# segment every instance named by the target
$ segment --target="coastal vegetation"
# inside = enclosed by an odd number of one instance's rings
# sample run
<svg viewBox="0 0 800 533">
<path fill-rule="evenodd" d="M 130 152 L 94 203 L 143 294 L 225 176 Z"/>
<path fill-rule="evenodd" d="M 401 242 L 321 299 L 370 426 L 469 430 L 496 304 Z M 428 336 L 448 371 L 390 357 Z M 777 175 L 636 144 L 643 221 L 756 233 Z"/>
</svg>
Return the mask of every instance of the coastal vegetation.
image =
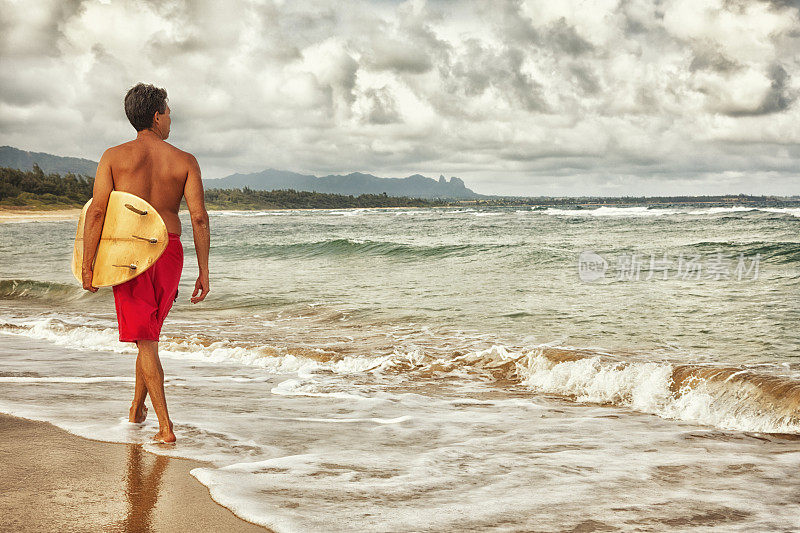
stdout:
<svg viewBox="0 0 800 533">
<path fill-rule="evenodd" d="M 449 205 L 447 201 L 404 197 L 389 196 L 385 193 L 381 194 L 362 194 L 357 196 L 303 191 L 298 191 L 291 189 L 267 191 L 255 190 L 245 187 L 241 189 L 209 189 L 205 191 L 206 206 L 210 209 L 232 209 L 236 210 L 302 208 L 336 209 L 347 208 L 390 207 L 431 207 Z"/>
<path fill-rule="evenodd" d="M 236 210 L 314 208 L 330 209 L 380 207 L 428 207 L 448 205 L 447 201 L 391 196 L 384 194 L 343 195 L 291 190 L 293 189 L 267 191 L 244 189 L 209 189 L 205 191 L 207 209 L 227 209 Z M 0 168 L 0 207 L 11 208 L 59 209 L 81 207 L 91 198 L 94 178 L 70 173 L 63 176 L 54 173 L 46 174 L 35 164 L 31 172 L 8 168 Z"/>
<path fill-rule="evenodd" d="M 34 164 L 32 170 L 26 171 L 10 168 L 0 168 L 0 207 L 22 207 L 42 209 L 58 209 L 74 207 L 81 207 L 91 197 L 94 178 L 70 173 L 63 176 L 53 173 L 45 174 L 39 166 Z"/>
<path fill-rule="evenodd" d="M 452 206 L 485 207 L 527 207 L 534 208 L 560 207 L 583 209 L 605 206 L 705 206 L 800 207 L 800 197 L 760 196 L 743 195 L 644 197 L 626 196 L 618 197 L 494 197 L 487 199 L 465 200 L 436 200 L 375 194 L 347 195 L 284 189 L 267 191 L 244 188 L 208 189 L 204 192 L 208 209 L 252 210 L 313 208 L 324 209 L 335 209 L 381 207 L 429 207 Z M 46 173 L 35 163 L 30 171 L 0 167 L 0 209 L 59 209 L 81 207 L 91 198 L 94 178 L 87 175 Z"/>
</svg>

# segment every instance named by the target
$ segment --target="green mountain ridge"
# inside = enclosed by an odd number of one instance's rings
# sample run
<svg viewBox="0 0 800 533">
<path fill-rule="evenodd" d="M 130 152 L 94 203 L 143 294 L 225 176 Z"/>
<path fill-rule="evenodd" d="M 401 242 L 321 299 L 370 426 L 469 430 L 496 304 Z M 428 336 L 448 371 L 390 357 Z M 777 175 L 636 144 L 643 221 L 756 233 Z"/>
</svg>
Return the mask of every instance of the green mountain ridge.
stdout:
<svg viewBox="0 0 800 533">
<path fill-rule="evenodd" d="M 246 174 L 235 173 L 224 178 L 214 179 L 204 179 L 204 188 L 209 189 L 222 189 L 247 188 L 258 191 L 281 190 L 303 191 L 356 196 L 363 194 L 386 195 L 394 197 L 409 197 L 431 199 L 476 199 L 489 197 L 475 193 L 466 187 L 462 179 L 452 176 L 448 181 L 443 175 L 437 180 L 417 174 L 403 178 L 382 178 L 369 174 L 356 172 L 345 175 L 330 175 L 322 177 L 272 169 L 267 169 L 258 173 Z M 9 146 L 1 146 L 0 151 L 0 167 L 29 171 L 36 163 L 44 173 L 75 174 L 93 177 L 96 172 L 97 162 L 81 158 L 59 156 L 47 153 L 26 151 Z"/>
<path fill-rule="evenodd" d="M 82 158 L 57 156 L 49 153 L 25 151 L 9 146 L 0 146 L 0 167 L 11 168 L 26 171 L 31 170 L 36 163 L 45 173 L 71 174 L 92 176 L 96 174 L 97 162 Z"/>
<path fill-rule="evenodd" d="M 454 176 L 448 180 L 442 175 L 436 180 L 417 174 L 403 178 L 382 178 L 369 174 L 357 172 L 344 175 L 329 175 L 321 177 L 273 169 L 267 169 L 260 172 L 248 174 L 234 174 L 225 178 L 204 180 L 205 189 L 218 188 L 240 188 L 247 187 L 253 190 L 266 190 L 291 189 L 324 193 L 351 195 L 366 194 L 386 194 L 390 196 L 402 196 L 431 199 L 473 199 L 490 198 L 487 196 L 478 194 L 467 188 L 462 180 Z"/>
</svg>

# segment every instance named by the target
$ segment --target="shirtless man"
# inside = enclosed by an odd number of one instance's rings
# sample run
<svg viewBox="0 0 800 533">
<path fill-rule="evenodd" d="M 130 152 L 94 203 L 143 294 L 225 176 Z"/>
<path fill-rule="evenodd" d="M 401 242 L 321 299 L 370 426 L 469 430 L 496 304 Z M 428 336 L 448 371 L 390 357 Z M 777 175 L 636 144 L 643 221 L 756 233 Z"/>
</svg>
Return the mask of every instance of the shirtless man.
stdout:
<svg viewBox="0 0 800 533">
<path fill-rule="evenodd" d="M 146 417 L 145 398 L 149 392 L 159 423 L 159 432 L 152 438 L 169 444 L 176 440 L 168 413 L 163 382 L 164 375 L 158 352 L 158 340 L 163 321 L 177 296 L 179 280 L 183 264 L 183 249 L 180 241 L 181 225 L 178 214 L 181 199 L 185 197 L 190 214 L 199 272 L 190 301 L 194 304 L 201 302 L 209 292 L 209 275 L 208 262 L 210 242 L 209 218 L 205 208 L 200 169 L 194 156 L 165 142 L 170 133 L 170 111 L 165 90 L 140 83 L 129 90 L 125 98 L 125 112 L 137 133 L 136 139 L 106 150 L 99 162 L 94 183 L 93 200 L 85 216 L 84 250 L 82 276 L 84 289 L 95 292 L 99 289 L 91 285 L 93 264 L 101 234 L 110 193 L 115 190 L 131 193 L 149 202 L 164 220 L 169 236 L 168 248 L 149 269 L 127 282 L 113 287 L 121 342 L 136 342 L 138 349 L 134 397 L 129 415 L 130 422 L 141 423 Z"/>
</svg>

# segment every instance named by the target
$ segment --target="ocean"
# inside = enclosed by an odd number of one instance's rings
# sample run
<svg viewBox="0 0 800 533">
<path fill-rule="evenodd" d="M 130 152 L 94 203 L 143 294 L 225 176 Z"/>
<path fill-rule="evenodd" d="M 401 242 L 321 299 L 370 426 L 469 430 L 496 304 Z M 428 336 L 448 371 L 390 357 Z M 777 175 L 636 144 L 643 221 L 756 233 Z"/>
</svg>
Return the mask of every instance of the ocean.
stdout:
<svg viewBox="0 0 800 533">
<path fill-rule="evenodd" d="M 188 303 L 197 273 L 189 215 L 182 213 L 185 264 L 178 299 L 164 325 L 160 347 L 168 403 L 178 442 L 173 448 L 147 443 L 158 427 L 152 407 L 145 426 L 126 423 L 134 382 L 134 346 L 118 342 L 112 292 L 85 293 L 69 272 L 76 222 L 38 221 L 0 224 L 0 412 L 50 422 L 80 436 L 115 442 L 140 442 L 153 453 L 206 460 L 213 465 L 191 471 L 218 502 L 243 518 L 280 531 L 634 531 L 679 530 L 780 531 L 800 529 L 800 208 L 599 208 L 594 209 L 458 208 L 211 212 L 211 292 L 203 304 Z"/>
</svg>

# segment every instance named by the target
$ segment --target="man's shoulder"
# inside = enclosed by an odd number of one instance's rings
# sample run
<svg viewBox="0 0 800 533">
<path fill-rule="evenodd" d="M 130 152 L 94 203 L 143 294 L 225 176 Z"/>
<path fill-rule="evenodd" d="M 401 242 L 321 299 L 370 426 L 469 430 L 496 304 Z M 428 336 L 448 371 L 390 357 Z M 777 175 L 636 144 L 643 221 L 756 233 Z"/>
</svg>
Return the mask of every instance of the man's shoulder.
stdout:
<svg viewBox="0 0 800 533">
<path fill-rule="evenodd" d="M 112 146 L 106 149 L 102 155 L 100 160 L 104 160 L 110 163 L 120 158 L 130 150 L 129 146 L 130 142 L 126 142 L 118 145 Z"/>
<path fill-rule="evenodd" d="M 162 142 L 166 145 L 173 155 L 181 159 L 189 165 L 196 164 L 196 159 L 193 154 L 187 151 L 182 150 L 176 147 L 165 141 Z"/>
<path fill-rule="evenodd" d="M 129 149 L 132 141 L 127 142 L 123 143 L 110 147 L 105 150 L 105 154 L 112 155 L 117 154 L 121 152 Z"/>
</svg>

